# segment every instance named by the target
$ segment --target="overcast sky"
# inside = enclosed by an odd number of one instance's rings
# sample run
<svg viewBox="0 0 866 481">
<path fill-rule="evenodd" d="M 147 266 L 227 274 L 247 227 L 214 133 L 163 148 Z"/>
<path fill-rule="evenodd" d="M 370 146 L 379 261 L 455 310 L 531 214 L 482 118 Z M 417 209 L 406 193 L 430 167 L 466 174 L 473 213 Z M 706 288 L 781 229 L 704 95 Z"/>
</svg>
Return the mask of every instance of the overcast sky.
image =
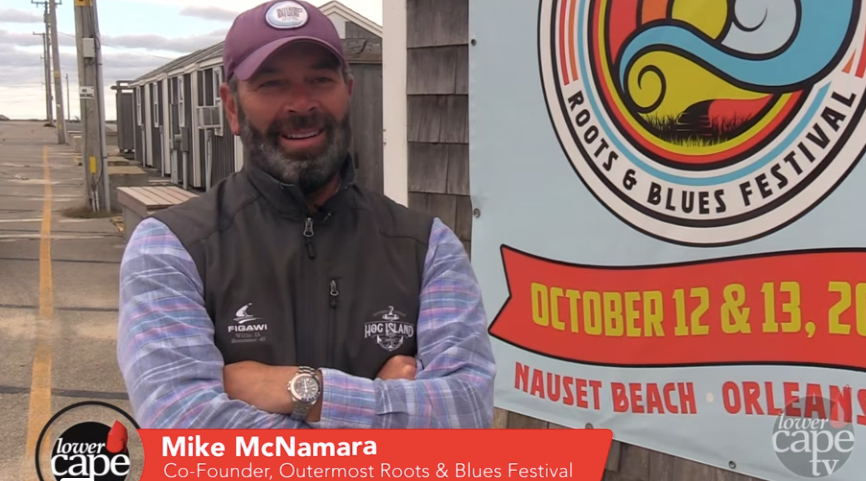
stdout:
<svg viewBox="0 0 866 481">
<path fill-rule="evenodd" d="M 101 0 L 98 5 L 99 24 L 102 37 L 103 75 L 107 87 L 119 80 L 132 80 L 176 58 L 221 41 L 238 11 L 260 4 L 263 0 Z M 43 7 L 33 3 L 40 0 L 0 0 L 0 114 L 14 119 L 45 118 L 45 94 L 42 37 L 33 33 L 44 33 Z M 64 110 L 70 102 L 72 120 L 79 115 L 77 79 L 78 75 L 73 0 L 58 0 L 58 25 L 61 53 L 61 71 L 64 88 Z M 343 4 L 376 23 L 382 25 L 382 0 L 340 0 Z M 113 120 L 117 116 L 113 92 L 106 87 L 106 119 Z M 313 5 L 323 5 L 329 0 L 310 0 Z M 67 75 L 71 100 L 66 102 Z"/>
</svg>

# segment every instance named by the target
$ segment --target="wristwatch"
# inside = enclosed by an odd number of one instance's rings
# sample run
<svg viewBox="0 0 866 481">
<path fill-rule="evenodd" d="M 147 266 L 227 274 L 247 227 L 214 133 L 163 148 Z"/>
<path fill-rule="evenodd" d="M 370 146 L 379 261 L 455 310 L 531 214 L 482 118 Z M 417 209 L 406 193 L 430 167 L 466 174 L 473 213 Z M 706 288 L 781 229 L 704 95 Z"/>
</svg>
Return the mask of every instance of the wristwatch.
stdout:
<svg viewBox="0 0 866 481">
<path fill-rule="evenodd" d="M 289 392 L 292 397 L 293 403 L 291 418 L 297 420 L 304 420 L 312 407 L 318 400 L 321 394 L 321 387 L 314 368 L 304 366 L 300 366 L 296 375 L 289 382 L 287 387 Z"/>
</svg>

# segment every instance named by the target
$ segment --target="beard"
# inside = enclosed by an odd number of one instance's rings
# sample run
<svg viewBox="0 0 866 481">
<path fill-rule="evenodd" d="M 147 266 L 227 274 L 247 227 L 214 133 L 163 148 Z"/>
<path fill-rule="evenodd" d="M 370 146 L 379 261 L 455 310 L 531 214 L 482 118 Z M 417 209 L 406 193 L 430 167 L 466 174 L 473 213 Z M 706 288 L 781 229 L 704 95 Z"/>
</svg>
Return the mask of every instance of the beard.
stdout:
<svg viewBox="0 0 866 481">
<path fill-rule="evenodd" d="M 348 110 L 341 122 L 331 115 L 318 112 L 306 115 L 289 115 L 275 120 L 264 133 L 251 125 L 238 101 L 237 105 L 239 121 L 241 125 L 241 139 L 247 154 L 246 159 L 249 163 L 267 173 L 282 183 L 298 186 L 305 196 L 310 196 L 326 186 L 340 170 L 346 158 L 351 137 L 350 115 Z M 281 147 L 280 140 L 283 132 L 311 128 L 324 128 L 325 140 L 322 147 L 296 152 L 288 152 Z"/>
</svg>

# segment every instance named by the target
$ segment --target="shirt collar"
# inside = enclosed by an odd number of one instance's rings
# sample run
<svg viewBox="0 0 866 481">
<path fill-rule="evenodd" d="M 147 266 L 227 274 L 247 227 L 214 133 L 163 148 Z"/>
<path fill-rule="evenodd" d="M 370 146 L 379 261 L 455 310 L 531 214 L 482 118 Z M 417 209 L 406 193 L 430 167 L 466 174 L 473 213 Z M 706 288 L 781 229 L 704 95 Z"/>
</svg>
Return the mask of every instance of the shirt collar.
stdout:
<svg viewBox="0 0 866 481">
<path fill-rule="evenodd" d="M 356 176 L 354 160 L 348 153 L 339 172 L 339 186 L 335 194 L 330 197 L 323 205 L 319 207 L 318 212 L 311 211 L 303 193 L 297 185 L 284 183 L 248 162 L 244 164 L 242 171 L 260 194 L 267 200 L 270 205 L 280 212 L 293 218 L 314 217 L 322 216 L 339 208 L 345 201 L 345 191 L 354 185 Z"/>
</svg>

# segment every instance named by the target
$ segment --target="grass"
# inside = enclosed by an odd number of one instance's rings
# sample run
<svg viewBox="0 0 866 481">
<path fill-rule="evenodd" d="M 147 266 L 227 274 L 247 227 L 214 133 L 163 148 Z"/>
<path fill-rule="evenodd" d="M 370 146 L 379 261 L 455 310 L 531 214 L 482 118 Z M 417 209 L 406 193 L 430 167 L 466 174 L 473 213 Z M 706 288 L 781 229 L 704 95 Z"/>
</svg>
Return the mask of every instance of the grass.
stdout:
<svg viewBox="0 0 866 481">
<path fill-rule="evenodd" d="M 700 147 L 716 145 L 727 141 L 735 137 L 734 133 L 752 118 L 745 116 L 718 119 L 714 121 L 707 115 L 684 113 L 677 116 L 657 116 L 651 115 L 643 116 L 650 129 L 658 138 L 675 145 L 690 147 Z"/>
</svg>

